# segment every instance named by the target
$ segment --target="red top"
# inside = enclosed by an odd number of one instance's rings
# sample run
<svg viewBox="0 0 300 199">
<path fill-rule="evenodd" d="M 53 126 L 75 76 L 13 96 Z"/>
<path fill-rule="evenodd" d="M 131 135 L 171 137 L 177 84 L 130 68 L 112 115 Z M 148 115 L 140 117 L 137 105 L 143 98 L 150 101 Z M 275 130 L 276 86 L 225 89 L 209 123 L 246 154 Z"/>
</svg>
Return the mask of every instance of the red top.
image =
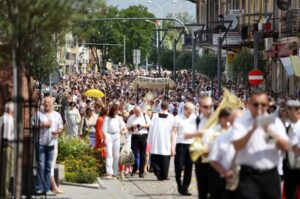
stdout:
<svg viewBox="0 0 300 199">
<path fill-rule="evenodd" d="M 104 121 L 104 117 L 100 117 L 102 116 L 98 117 L 98 119 L 96 125 L 96 148 L 101 148 L 105 147 L 105 143 L 104 141 L 105 137 L 102 130 L 103 125 Z"/>
</svg>

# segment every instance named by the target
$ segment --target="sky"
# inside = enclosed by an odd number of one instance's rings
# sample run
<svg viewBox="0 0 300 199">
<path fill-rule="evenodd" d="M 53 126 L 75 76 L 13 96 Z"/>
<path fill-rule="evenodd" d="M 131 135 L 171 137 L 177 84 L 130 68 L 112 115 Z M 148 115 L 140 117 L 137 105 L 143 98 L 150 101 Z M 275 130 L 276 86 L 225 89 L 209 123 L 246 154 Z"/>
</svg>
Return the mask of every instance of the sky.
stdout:
<svg viewBox="0 0 300 199">
<path fill-rule="evenodd" d="M 161 13 L 160 8 L 159 10 L 158 5 L 162 7 L 162 12 L 164 18 L 168 13 L 187 12 L 188 12 L 188 14 L 194 18 L 195 18 L 196 12 L 195 4 L 190 2 L 186 0 L 176 0 L 179 2 L 175 3 L 172 3 L 172 0 L 149 0 L 153 2 L 154 3 L 150 3 L 146 1 L 148 0 L 106 0 L 107 4 L 110 5 L 118 6 L 119 9 L 122 9 L 126 8 L 131 5 L 136 5 L 141 4 L 147 7 L 149 11 L 149 12 L 153 13 L 156 17 L 160 17 Z M 157 5 L 153 5 L 155 4 L 159 4 Z"/>
</svg>

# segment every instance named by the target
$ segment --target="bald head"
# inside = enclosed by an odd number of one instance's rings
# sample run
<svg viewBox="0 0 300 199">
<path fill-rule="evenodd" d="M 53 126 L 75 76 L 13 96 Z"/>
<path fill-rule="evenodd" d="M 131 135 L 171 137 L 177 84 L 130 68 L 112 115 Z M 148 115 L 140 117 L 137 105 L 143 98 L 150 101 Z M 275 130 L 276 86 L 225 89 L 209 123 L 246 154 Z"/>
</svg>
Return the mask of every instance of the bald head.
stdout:
<svg viewBox="0 0 300 199">
<path fill-rule="evenodd" d="M 142 113 L 141 107 L 137 106 L 135 106 L 133 110 L 135 115 L 137 116 L 137 117 L 141 115 Z"/>
<path fill-rule="evenodd" d="M 193 103 L 189 102 L 186 102 L 184 106 L 184 109 L 186 109 L 194 111 L 195 107 Z"/>
<path fill-rule="evenodd" d="M 44 104 L 43 102 L 44 107 L 44 111 L 47 112 L 51 112 L 52 110 L 53 105 L 53 101 L 52 97 L 48 96 L 44 98 Z"/>
<path fill-rule="evenodd" d="M 184 113 L 185 117 L 188 117 L 186 118 L 190 117 L 190 115 L 194 112 L 195 108 L 194 104 L 190 102 L 186 102 L 184 106 Z"/>
</svg>

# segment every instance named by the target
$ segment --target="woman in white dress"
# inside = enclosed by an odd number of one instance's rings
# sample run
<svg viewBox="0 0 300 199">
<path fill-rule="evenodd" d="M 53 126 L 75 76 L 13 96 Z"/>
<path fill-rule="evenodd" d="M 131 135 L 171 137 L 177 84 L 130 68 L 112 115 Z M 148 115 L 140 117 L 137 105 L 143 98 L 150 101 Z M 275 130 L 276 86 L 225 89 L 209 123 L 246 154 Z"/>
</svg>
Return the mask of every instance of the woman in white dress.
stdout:
<svg viewBox="0 0 300 199">
<path fill-rule="evenodd" d="M 81 117 L 79 111 L 76 106 L 75 102 L 71 102 L 70 101 L 69 106 L 65 113 L 66 127 L 67 135 L 72 136 L 78 136 L 79 124 L 81 120 Z"/>
<path fill-rule="evenodd" d="M 127 131 L 126 125 L 122 117 L 119 116 L 119 107 L 117 104 L 113 104 L 109 111 L 109 115 L 105 118 L 103 128 L 103 132 L 106 138 L 106 152 L 107 150 L 106 159 L 106 165 L 107 179 L 112 179 L 118 176 L 118 168 L 120 149 L 120 134 L 124 135 Z"/>
</svg>

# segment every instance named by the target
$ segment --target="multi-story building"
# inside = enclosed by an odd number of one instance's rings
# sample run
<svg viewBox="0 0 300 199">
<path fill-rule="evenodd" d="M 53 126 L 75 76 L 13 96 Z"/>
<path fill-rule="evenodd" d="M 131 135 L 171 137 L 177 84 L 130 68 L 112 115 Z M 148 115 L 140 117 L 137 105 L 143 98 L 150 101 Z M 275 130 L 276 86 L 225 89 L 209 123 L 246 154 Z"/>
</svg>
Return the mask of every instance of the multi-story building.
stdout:
<svg viewBox="0 0 300 199">
<path fill-rule="evenodd" d="M 300 79 L 294 75 L 288 76 L 280 60 L 281 57 L 286 57 L 292 55 L 298 55 L 300 40 L 300 0 L 188 0 L 196 4 L 196 11 L 197 23 L 201 24 L 205 24 L 205 38 L 207 41 L 201 43 L 200 47 L 205 49 L 216 50 L 215 44 L 216 40 L 216 34 L 217 21 L 220 21 L 220 17 L 230 20 L 236 18 L 236 26 L 229 30 L 229 34 L 222 47 L 222 55 L 231 54 L 242 48 L 247 47 L 253 51 L 254 41 L 254 36 L 256 32 L 261 33 L 259 39 L 259 51 L 264 53 L 265 58 L 269 60 L 270 69 L 265 82 L 265 86 L 275 93 L 279 93 L 287 95 L 299 95 Z"/>
<path fill-rule="evenodd" d="M 65 37 L 65 44 L 62 46 L 58 47 L 57 56 L 57 61 L 59 64 L 63 69 L 64 73 L 75 72 L 76 72 L 82 69 L 85 70 L 91 62 L 92 63 L 94 62 L 93 61 L 90 50 L 89 48 L 85 47 L 85 45 L 78 43 L 77 39 L 73 35 L 72 33 L 67 33 Z"/>
</svg>

